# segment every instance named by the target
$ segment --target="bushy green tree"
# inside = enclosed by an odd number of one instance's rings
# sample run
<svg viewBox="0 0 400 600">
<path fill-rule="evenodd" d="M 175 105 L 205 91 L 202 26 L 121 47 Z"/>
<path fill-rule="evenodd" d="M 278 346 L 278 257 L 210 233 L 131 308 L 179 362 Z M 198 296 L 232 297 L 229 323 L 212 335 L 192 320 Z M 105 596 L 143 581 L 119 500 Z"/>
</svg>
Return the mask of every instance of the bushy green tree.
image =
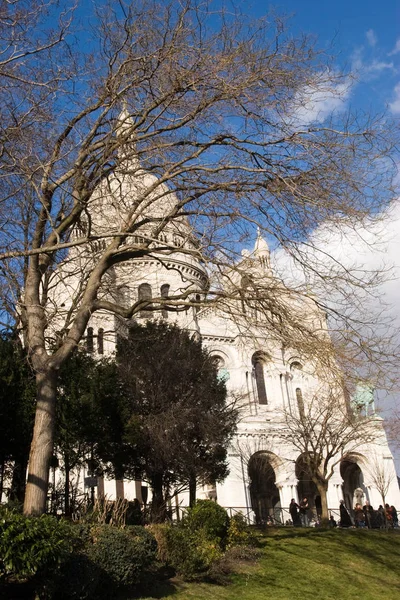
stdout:
<svg viewBox="0 0 400 600">
<path fill-rule="evenodd" d="M 136 451 L 136 461 L 125 464 L 125 472 L 148 481 L 152 489 L 152 516 L 154 520 L 162 519 L 165 505 L 165 492 L 175 487 L 190 489 L 192 504 L 195 499 L 196 485 L 214 480 L 223 480 L 228 473 L 227 460 L 227 446 L 236 426 L 237 412 L 234 406 L 226 402 L 227 395 L 225 383 L 218 377 L 217 367 L 207 350 L 187 332 L 161 321 L 147 321 L 145 325 L 135 324 L 131 327 L 128 337 L 120 339 L 117 354 L 118 372 L 130 409 L 130 418 L 126 421 L 125 439 Z"/>
<path fill-rule="evenodd" d="M 64 510 L 67 514 L 71 511 L 70 500 L 70 472 L 86 462 L 93 472 L 100 472 L 105 468 L 120 477 L 122 458 L 129 455 L 130 446 L 124 444 L 124 423 L 129 417 L 117 377 L 116 363 L 111 359 L 96 360 L 91 354 L 80 349 L 75 352 L 62 367 L 59 378 L 57 412 L 56 446 L 58 455 L 61 459 L 61 467 L 65 476 L 64 492 L 65 502 Z"/>
<path fill-rule="evenodd" d="M 33 376 L 26 361 L 26 357 L 17 338 L 4 334 L 0 338 L 0 502 L 4 489 L 5 476 L 8 475 L 11 479 L 10 499 L 22 502 L 25 488 L 26 471 L 32 434 L 35 405 L 35 389 Z"/>
</svg>

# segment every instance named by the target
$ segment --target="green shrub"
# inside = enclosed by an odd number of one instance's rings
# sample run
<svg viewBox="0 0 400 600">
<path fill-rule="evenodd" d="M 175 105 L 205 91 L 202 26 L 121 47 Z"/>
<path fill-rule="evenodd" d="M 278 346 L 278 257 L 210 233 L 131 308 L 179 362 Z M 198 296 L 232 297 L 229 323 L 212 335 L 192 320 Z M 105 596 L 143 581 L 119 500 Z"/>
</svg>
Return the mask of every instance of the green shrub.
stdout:
<svg viewBox="0 0 400 600">
<path fill-rule="evenodd" d="M 100 567 L 94 563 L 84 551 L 78 551 L 71 554 L 67 560 L 58 571 L 45 581 L 40 590 L 40 597 L 55 600 L 89 600 L 102 597 L 102 593 L 99 593 L 102 572 Z"/>
<path fill-rule="evenodd" d="M 185 579 L 190 580 L 194 579 L 207 573 L 213 562 L 219 558 L 222 554 L 218 541 L 210 539 L 202 529 L 195 531 L 179 526 L 169 526 L 165 531 L 167 563 L 173 567 L 177 573 Z"/>
<path fill-rule="evenodd" d="M 241 514 L 236 514 L 230 518 L 229 523 L 227 535 L 227 547 L 230 548 L 241 545 L 248 545 L 250 541 L 251 536 L 250 536 L 244 516 Z"/>
<path fill-rule="evenodd" d="M 93 543 L 86 551 L 89 558 L 102 572 L 101 585 L 124 586 L 130 586 L 138 583 L 147 569 L 155 559 L 156 555 L 157 545 L 154 537 L 142 527 L 129 527 L 125 529 L 118 529 L 109 525 L 104 525 L 93 528 Z"/>
<path fill-rule="evenodd" d="M 111 597 L 116 589 L 137 584 L 146 574 L 147 570 L 155 561 L 157 549 L 157 544 L 153 535 L 142 527 L 136 526 L 119 529 L 110 525 L 97 525 L 88 530 L 85 526 L 81 533 L 84 544 L 79 550 L 71 555 L 47 587 L 50 591 L 47 596 L 56 600 L 87 600 Z"/>
<path fill-rule="evenodd" d="M 28 517 L 9 510 L 3 510 L 0 515 L 0 572 L 3 580 L 11 577 L 15 580 L 42 576 L 47 572 L 57 568 L 59 564 L 67 559 L 77 542 L 77 536 L 72 525 L 64 521 L 58 521 L 55 517 L 44 515 L 37 517 Z"/>
<path fill-rule="evenodd" d="M 145 568 L 153 562 L 157 554 L 157 542 L 155 536 L 145 527 L 137 525 L 128 526 L 123 530 L 137 546 L 137 551 L 140 555 L 143 567 Z"/>
<path fill-rule="evenodd" d="M 217 541 L 223 549 L 226 544 L 229 522 L 229 518 L 225 509 L 212 500 L 198 500 L 193 508 L 189 509 L 183 522 L 183 526 L 193 532 L 197 532 L 201 531 L 208 539 Z"/>
</svg>

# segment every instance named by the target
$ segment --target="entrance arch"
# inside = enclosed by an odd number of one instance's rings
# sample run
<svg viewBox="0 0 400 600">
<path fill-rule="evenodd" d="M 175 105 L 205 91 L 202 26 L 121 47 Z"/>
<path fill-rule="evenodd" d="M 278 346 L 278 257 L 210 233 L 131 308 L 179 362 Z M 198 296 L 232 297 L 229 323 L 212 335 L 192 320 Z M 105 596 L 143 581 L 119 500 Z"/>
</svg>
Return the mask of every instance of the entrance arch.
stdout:
<svg viewBox="0 0 400 600">
<path fill-rule="evenodd" d="M 364 483 L 364 478 L 363 473 L 359 465 L 360 460 L 356 456 L 350 455 L 343 459 L 340 464 L 340 473 L 343 480 L 342 488 L 344 501 L 347 508 L 352 511 L 357 502 L 363 505 L 367 499 L 369 500 L 367 488 Z"/>
<path fill-rule="evenodd" d="M 310 510 L 314 512 L 318 515 L 320 515 L 322 510 L 321 507 L 321 498 L 317 488 L 311 477 L 305 456 L 302 454 L 297 458 L 295 466 L 295 472 L 297 480 L 298 480 L 297 487 L 299 502 L 301 502 L 303 498 L 307 498 Z"/>
<path fill-rule="evenodd" d="M 256 517 L 256 523 L 259 524 L 267 522 L 269 517 L 278 522 L 281 522 L 281 507 L 279 490 L 276 484 L 276 475 L 273 465 L 275 457 L 270 453 L 261 451 L 252 455 L 248 464 L 248 472 L 250 483 L 249 489 L 250 493 L 251 505 Z"/>
</svg>

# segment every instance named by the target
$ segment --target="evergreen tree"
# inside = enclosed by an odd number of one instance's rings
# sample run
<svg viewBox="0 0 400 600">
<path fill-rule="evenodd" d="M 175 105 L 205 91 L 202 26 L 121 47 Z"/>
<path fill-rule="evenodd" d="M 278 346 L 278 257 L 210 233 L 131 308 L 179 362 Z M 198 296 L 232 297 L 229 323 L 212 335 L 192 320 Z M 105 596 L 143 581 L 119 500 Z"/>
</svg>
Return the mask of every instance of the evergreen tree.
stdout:
<svg viewBox="0 0 400 600">
<path fill-rule="evenodd" d="M 32 435 L 35 405 L 35 388 L 33 375 L 28 366 L 25 355 L 18 340 L 3 333 L 0 337 L 0 502 L 3 495 L 6 476 L 11 479 L 11 486 L 9 498 L 14 501 L 23 502 L 25 488 L 26 472 Z"/>
<path fill-rule="evenodd" d="M 233 406 L 226 403 L 226 384 L 219 378 L 216 364 L 200 342 L 193 339 L 188 332 L 162 322 L 149 321 L 144 325 L 135 324 L 131 327 L 128 338 L 120 340 L 117 353 L 118 371 L 124 391 L 129 401 L 131 414 L 125 428 L 125 441 L 130 442 L 136 451 L 136 461 L 125 465 L 125 472 L 132 476 L 146 480 L 152 488 L 152 519 L 157 520 L 162 519 L 165 508 L 166 495 L 175 487 L 189 489 L 191 504 L 195 499 L 195 492 L 197 484 L 224 479 L 228 473 L 227 460 L 227 446 L 236 428 L 237 412 Z"/>
</svg>

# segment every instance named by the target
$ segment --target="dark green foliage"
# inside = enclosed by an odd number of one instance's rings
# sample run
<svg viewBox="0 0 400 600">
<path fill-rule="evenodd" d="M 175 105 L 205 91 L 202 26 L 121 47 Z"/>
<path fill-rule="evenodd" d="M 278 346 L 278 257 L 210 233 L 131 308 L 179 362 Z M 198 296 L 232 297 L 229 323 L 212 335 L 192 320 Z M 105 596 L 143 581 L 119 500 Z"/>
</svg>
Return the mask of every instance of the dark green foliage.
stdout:
<svg viewBox="0 0 400 600">
<path fill-rule="evenodd" d="M 144 567 L 148 566 L 155 558 L 157 551 L 157 543 L 154 535 L 145 528 L 141 526 L 128 526 L 123 530 L 137 546 Z"/>
<path fill-rule="evenodd" d="M 128 457 L 130 448 L 124 444 L 123 438 L 124 424 L 131 414 L 124 407 L 124 397 L 118 383 L 115 362 L 109 359 L 95 360 L 93 356 L 81 350 L 77 350 L 60 369 L 57 403 L 56 447 L 61 459 L 61 468 L 65 475 L 65 510 L 67 514 L 74 509 L 69 500 L 73 495 L 69 487 L 69 474 L 71 470 L 86 461 L 89 455 L 94 458 L 90 469 L 99 473 L 110 462 L 112 466 L 109 470 L 114 473 L 120 471 L 121 455 Z"/>
<path fill-rule="evenodd" d="M 144 578 L 156 559 L 157 545 L 154 536 L 142 527 L 128 527 L 121 529 L 108 525 L 93 526 L 89 535 L 87 528 L 83 533 L 85 544 L 66 561 L 48 584 L 48 596 L 54 600 L 84 600 L 104 598 L 112 598 L 116 590 L 136 585 Z"/>
<path fill-rule="evenodd" d="M 68 523 L 47 515 L 39 517 L 26 517 L 18 513 L 7 510 L 2 510 L 0 516 L 0 567 L 1 577 L 5 579 L 12 577 L 14 579 L 31 577 L 35 576 L 40 577 L 58 566 L 62 561 L 67 559 L 72 550 L 77 543 L 77 536 L 74 527 Z"/>
<path fill-rule="evenodd" d="M 165 515 L 165 490 L 184 485 L 191 490 L 193 501 L 196 483 L 224 479 L 228 473 L 227 460 L 227 445 L 236 428 L 237 413 L 234 407 L 226 404 L 226 385 L 219 379 L 216 365 L 206 350 L 185 331 L 164 322 L 149 321 L 144 325 L 134 324 L 130 329 L 128 338 L 119 339 L 117 356 L 118 370 L 124 393 L 130 405 L 130 416 L 126 423 L 124 441 L 136 450 L 136 458 L 132 461 L 127 454 L 124 463 L 124 471 L 134 477 L 147 481 L 152 489 L 152 520 L 162 520 Z"/>
<path fill-rule="evenodd" d="M 178 526 L 168 526 L 165 531 L 165 541 L 167 560 L 166 562 L 175 569 L 175 571 L 185 579 L 192 580 L 205 575 L 211 566 L 222 554 L 218 541 L 210 539 L 203 530 L 192 531 L 190 529 Z"/>
<path fill-rule="evenodd" d="M 189 508 L 183 523 L 184 527 L 195 533 L 201 530 L 208 539 L 216 541 L 224 549 L 227 539 L 229 523 L 229 518 L 225 509 L 215 502 L 211 500 L 198 500 L 193 508 Z"/>
<path fill-rule="evenodd" d="M 101 568 L 83 551 L 73 553 L 56 573 L 50 578 L 47 581 L 41 596 L 53 600 L 88 600 L 102 597 L 100 582 L 102 574 Z M 107 594 L 109 589 L 103 591 Z"/>
<path fill-rule="evenodd" d="M 3 491 L 3 481 L 6 474 L 12 477 L 11 500 L 22 502 L 24 493 L 26 474 L 25 474 L 33 428 L 36 389 L 34 379 L 19 340 L 3 334 L 0 338 L 0 496 Z"/>
<path fill-rule="evenodd" d="M 194 579 L 206 575 L 214 563 L 221 558 L 227 539 L 229 519 L 226 511 L 216 503 L 208 500 L 199 500 L 193 508 L 189 509 L 187 515 L 180 525 L 166 526 L 154 525 L 154 534 L 158 542 L 159 548 L 158 559 L 173 567 L 177 573 L 187 580 Z"/>
<path fill-rule="evenodd" d="M 92 543 L 85 550 L 86 555 L 100 572 L 98 586 L 103 590 L 135 585 L 145 576 L 147 568 L 155 561 L 157 546 L 155 538 L 141 527 L 131 527 L 124 529 L 120 529 L 107 525 L 92 528 Z"/>
</svg>

